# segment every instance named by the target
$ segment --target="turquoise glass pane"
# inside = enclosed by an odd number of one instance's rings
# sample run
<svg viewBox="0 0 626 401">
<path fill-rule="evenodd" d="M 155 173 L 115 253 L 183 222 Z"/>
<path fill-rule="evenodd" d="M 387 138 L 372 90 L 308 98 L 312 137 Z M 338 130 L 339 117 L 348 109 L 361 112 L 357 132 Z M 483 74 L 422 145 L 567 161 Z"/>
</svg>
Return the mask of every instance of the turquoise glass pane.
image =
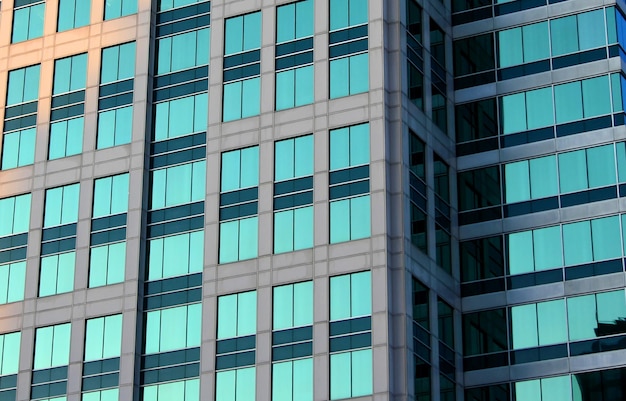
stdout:
<svg viewBox="0 0 626 401">
<path fill-rule="evenodd" d="M 236 370 L 230 370 L 228 371 L 221 371 L 216 373 L 216 401 L 236 401 L 235 394 Z"/>
<path fill-rule="evenodd" d="M 223 114 L 223 121 L 225 122 L 235 120 L 241 118 L 242 100 L 242 85 L 241 80 L 237 82 L 229 83 L 224 85 Z"/>
<path fill-rule="evenodd" d="M 255 401 L 256 384 L 256 370 L 253 366 L 248 368 L 238 369 L 237 370 L 235 398 L 237 400 L 246 400 Z"/>
<path fill-rule="evenodd" d="M 591 220 L 591 225 L 593 252 L 593 260 L 604 260 L 622 257 L 622 251 L 620 237 L 620 225 L 618 216 L 613 216 L 604 218 Z"/>
<path fill-rule="evenodd" d="M 350 166 L 357 166 L 370 163 L 370 137 L 369 124 L 361 124 L 349 128 L 350 134 L 349 142 L 350 154 L 349 156 L 350 160 Z"/>
<path fill-rule="evenodd" d="M 514 383 L 515 389 L 515 400 L 541 400 L 541 391 L 540 380 L 534 380 L 519 382 Z"/>
<path fill-rule="evenodd" d="M 160 169 L 152 172 L 152 186 L 151 209 L 157 209 L 165 207 L 165 195 L 166 185 L 167 169 Z"/>
<path fill-rule="evenodd" d="M 350 240 L 350 199 L 345 200 L 330 202 L 330 243 L 336 243 Z"/>
<path fill-rule="evenodd" d="M 15 220 L 13 222 L 13 233 L 27 232 L 29 228 L 30 216 L 31 194 L 26 194 L 15 197 L 14 216 Z"/>
<path fill-rule="evenodd" d="M 539 346 L 562 343 L 567 342 L 566 310 L 564 299 L 545 302 L 537 303 L 537 314 Z"/>
<path fill-rule="evenodd" d="M 69 363 L 70 340 L 71 328 L 70 323 L 63 324 L 54 326 L 54 340 L 52 344 L 52 366 L 63 366 Z"/>
<path fill-rule="evenodd" d="M 115 129 L 114 144 L 115 146 L 123 144 L 130 143 L 131 139 L 132 131 L 132 117 L 133 107 L 131 106 L 115 109 Z"/>
<path fill-rule="evenodd" d="M 352 240 L 369 237 L 371 233 L 371 228 L 370 195 L 350 199 L 350 235 Z"/>
<path fill-rule="evenodd" d="M 179 34 L 172 37 L 172 54 L 171 65 L 172 71 L 177 71 L 192 67 L 196 65 L 196 53 L 197 45 L 196 38 L 197 40 L 196 31 L 180 34 Z"/>
<path fill-rule="evenodd" d="M 295 139 L 290 139 L 286 140 L 275 142 L 275 181 L 280 181 L 294 178 L 295 158 L 294 151 L 295 153 Z"/>
<path fill-rule="evenodd" d="M 75 255 L 75 252 L 67 252 L 69 253 L 60 254 L 58 257 L 58 263 L 57 286 L 56 293 L 63 293 L 72 291 L 74 286 Z"/>
<path fill-rule="evenodd" d="M 517 93 L 519 94 L 510 95 L 502 97 L 502 107 L 501 116 L 503 127 L 503 133 L 507 134 L 524 131 L 527 129 L 526 122 L 526 102 L 524 93 Z"/>
<path fill-rule="evenodd" d="M 528 200 L 530 199 L 530 182 L 528 161 L 522 161 L 506 164 L 504 169 L 505 177 L 505 203 L 513 203 Z"/>
<path fill-rule="evenodd" d="M 129 180 L 129 174 L 127 173 L 112 177 L 112 190 L 111 209 L 111 213 L 114 214 L 126 212 L 128 209 Z"/>
<path fill-rule="evenodd" d="M 108 246 L 104 245 L 106 246 L 92 247 L 90 255 L 89 278 L 89 288 L 106 285 L 107 270 L 108 262 Z"/>
<path fill-rule="evenodd" d="M 342 128 L 330 131 L 330 169 L 331 171 L 349 167 L 350 165 L 350 132 L 348 128 Z"/>
<path fill-rule="evenodd" d="M 221 170 L 221 192 L 226 192 L 238 189 L 240 188 L 241 162 L 241 150 L 236 150 L 222 153 Z"/>
<path fill-rule="evenodd" d="M 163 278 L 183 275 L 188 273 L 189 261 L 189 234 L 183 234 L 181 235 L 177 235 L 165 237 L 163 241 Z"/>
<path fill-rule="evenodd" d="M 44 227 L 48 227 L 61 224 L 61 211 L 63 195 L 63 186 L 58 188 L 53 188 L 46 191 L 45 203 L 44 220 Z"/>
<path fill-rule="evenodd" d="M 588 118 L 611 113 L 611 99 L 609 83 L 607 75 L 582 81 L 583 104 L 584 113 L 584 117 Z"/>
<path fill-rule="evenodd" d="M 601 324 L 606 324 L 615 325 L 620 323 L 626 315 L 626 299 L 624 290 L 600 293 L 596 295 L 598 323 Z"/>
<path fill-rule="evenodd" d="M 204 239 L 204 231 L 198 231 L 189 234 L 190 239 L 189 260 L 189 273 L 194 273 L 201 272 L 203 268 Z"/>
<path fill-rule="evenodd" d="M 583 102 L 581 88 L 581 81 L 555 86 L 554 91 L 556 110 L 556 120 L 557 124 L 560 124 L 582 119 L 583 117 Z"/>
<path fill-rule="evenodd" d="M 85 345 L 84 361 L 90 361 L 103 359 L 104 328 L 105 318 L 88 319 L 86 323 Z"/>
<path fill-rule="evenodd" d="M 166 73 L 171 71 L 172 49 L 172 37 L 165 37 L 157 40 L 157 68 L 157 74 L 161 74 Z"/>
<path fill-rule="evenodd" d="M 294 210 L 294 229 L 293 227 L 294 235 L 294 250 L 306 249 L 313 247 L 314 219 L 313 220 L 314 214 L 313 206 L 299 208 Z"/>
<path fill-rule="evenodd" d="M 2 169 L 4 170 L 14 168 L 18 166 L 19 160 L 19 152 L 20 132 L 15 132 L 17 133 L 5 134 L 3 136 L 2 163 Z"/>
<path fill-rule="evenodd" d="M 185 306 L 180 307 L 170 308 L 161 310 L 160 350 L 162 352 L 185 348 L 186 346 L 187 318 L 187 307 Z"/>
<path fill-rule="evenodd" d="M 194 132 L 207 132 L 208 103 L 208 94 L 200 94 L 195 96 L 194 113 Z"/>
<path fill-rule="evenodd" d="M 272 401 L 292 401 L 293 393 L 293 385 L 294 385 L 292 376 L 293 370 L 293 361 L 288 361 L 286 362 L 276 363 L 272 364 Z"/>
<path fill-rule="evenodd" d="M 586 161 L 586 154 L 585 150 L 580 150 L 578 151 L 563 153 L 558 155 L 559 167 L 559 173 L 560 189 L 561 193 L 573 192 L 588 189 Z"/>
<path fill-rule="evenodd" d="M 349 61 L 348 57 L 330 61 L 330 99 L 346 96 L 350 95 L 350 88 L 349 86 L 350 82 Z"/>
<path fill-rule="evenodd" d="M 518 27 L 518 28 L 509 29 L 498 32 L 499 65 L 502 68 L 521 64 L 524 62 L 523 57 L 522 29 Z"/>
<path fill-rule="evenodd" d="M 367 53 L 349 57 L 349 95 L 366 92 L 369 90 L 369 57 Z"/>
<path fill-rule="evenodd" d="M 230 18 L 226 20 L 225 25 L 225 55 L 237 53 L 243 51 L 243 27 L 244 19 L 243 15 L 238 17 Z"/>
<path fill-rule="evenodd" d="M 527 92 L 526 93 L 527 127 L 529 130 L 553 125 L 554 123 L 552 88 L 548 87 Z"/>
<path fill-rule="evenodd" d="M 371 294 L 371 272 L 367 271 L 367 272 L 356 273 L 351 275 L 350 300 L 351 309 L 350 314 L 351 317 L 357 317 L 371 315 L 371 305 L 372 301 Z"/>
<path fill-rule="evenodd" d="M 160 340 L 161 318 L 161 311 L 157 310 L 158 311 L 151 311 L 146 314 L 145 343 L 144 341 L 145 354 L 158 353 L 160 349 Z"/>
<path fill-rule="evenodd" d="M 239 260 L 251 259 L 257 257 L 258 253 L 258 217 L 252 217 L 240 220 L 239 233 Z"/>
<path fill-rule="evenodd" d="M 186 347 L 199 347 L 201 343 L 201 331 L 202 319 L 201 304 L 199 303 L 188 305 L 187 310 L 187 328 Z"/>
<path fill-rule="evenodd" d="M 244 16 L 243 35 L 243 50 L 247 51 L 260 48 L 261 46 L 261 12 L 255 12 Z"/>
<path fill-rule="evenodd" d="M 149 241 L 148 246 L 149 251 L 148 274 L 148 280 L 153 280 L 158 279 L 163 277 L 163 267 L 164 245 L 164 238 L 154 239 Z"/>
<path fill-rule="evenodd" d="M 3 335 L 4 341 L 3 340 L 2 363 L 2 368 L 1 375 L 15 374 L 18 372 L 19 364 L 19 358 L 21 338 L 21 332 L 16 332 Z"/>
<path fill-rule="evenodd" d="M 50 327 L 37 328 L 35 338 L 35 346 L 33 368 L 34 370 L 43 369 L 51 367 L 52 353 L 52 344 L 54 333 L 54 326 L 48 326 Z"/>
<path fill-rule="evenodd" d="M 523 349 L 538 346 L 539 340 L 537 324 L 537 313 L 535 304 L 533 304 L 516 306 L 511 308 L 511 331 L 513 349 Z"/>
<path fill-rule="evenodd" d="M 589 221 L 582 221 L 582 222 L 567 224 L 563 225 L 563 237 L 565 260 L 566 266 L 592 262 L 592 253 L 591 226 Z"/>
<path fill-rule="evenodd" d="M 9 303 L 23 300 L 24 298 L 25 283 L 26 269 L 26 262 L 17 262 L 10 265 L 10 270 L 8 279 L 7 298 L 7 303 Z"/>
<path fill-rule="evenodd" d="M 556 195 L 558 194 L 558 181 L 556 167 L 556 156 L 547 156 L 540 158 L 532 159 L 529 161 L 531 190 L 531 198 L 536 199 Z"/>
<path fill-rule="evenodd" d="M 295 167 L 295 177 L 300 177 L 313 175 L 314 169 L 314 146 L 313 135 L 308 135 L 306 136 L 295 138 L 295 160 L 297 160 Z"/>
<path fill-rule="evenodd" d="M 67 121 L 62 121 L 60 122 L 52 123 L 50 127 L 50 136 L 49 153 L 48 157 L 50 161 L 51 160 L 61 158 L 65 156 L 66 145 L 67 135 Z"/>
<path fill-rule="evenodd" d="M 219 297 L 217 301 L 217 339 L 237 337 L 237 319 L 234 318 L 237 316 L 237 294 L 227 295 Z"/>
<path fill-rule="evenodd" d="M 35 138 L 36 128 L 29 128 L 20 132 L 19 137 L 18 165 L 19 166 L 29 165 L 34 163 Z"/>
<path fill-rule="evenodd" d="M 237 308 L 237 329 L 236 336 L 244 336 L 251 335 L 256 333 L 256 318 L 257 312 L 256 303 L 257 299 L 256 295 L 256 291 L 251 291 L 237 294 L 238 299 Z M 233 314 L 229 318 L 233 319 Z"/>
<path fill-rule="evenodd" d="M 67 140 L 65 152 L 65 156 L 69 156 L 78 154 L 82 152 L 82 147 L 84 124 L 84 117 L 79 117 L 67 121 Z"/>
<path fill-rule="evenodd" d="M 73 91 L 86 88 L 87 61 L 87 53 L 71 57 L 71 68 L 70 85 L 69 89 Z M 55 75 L 56 73 L 56 66 L 55 68 Z"/>
<path fill-rule="evenodd" d="M 100 112 L 98 115 L 97 144 L 97 149 L 112 147 L 115 145 L 114 139 L 115 125 L 115 110 L 109 110 L 111 111 Z"/>
<path fill-rule="evenodd" d="M 554 226 L 535 230 L 533 232 L 533 239 L 534 259 L 535 271 L 544 270 L 563 266 L 563 256 L 561 226 Z"/>
<path fill-rule="evenodd" d="M 615 159 L 614 148 L 613 144 L 586 149 L 587 157 L 587 171 L 590 188 L 616 184 Z"/>
<path fill-rule="evenodd" d="M 570 16 L 562 18 L 554 19 L 550 21 L 551 40 L 552 48 L 552 55 L 557 56 L 578 51 L 578 33 L 576 16 Z"/>
<path fill-rule="evenodd" d="M 584 339 L 596 338 L 595 330 L 597 327 L 596 313 L 597 315 L 596 304 L 596 298 L 594 294 L 590 295 L 568 298 L 567 301 L 569 337 L 570 341 L 574 341 Z"/>
<path fill-rule="evenodd" d="M 45 6 L 46 4 L 37 4 L 29 7 L 30 11 L 28 31 L 28 39 L 31 39 L 43 36 Z"/>
<path fill-rule="evenodd" d="M 305 0 L 296 3 L 295 6 L 296 8 L 295 13 L 296 22 L 295 33 L 295 37 L 298 38 L 308 37 L 313 35 L 314 29 L 313 25 L 315 13 L 314 8 L 314 0 Z"/>
<path fill-rule="evenodd" d="M 612 101 L 613 112 L 623 111 L 623 106 L 621 86 L 622 78 L 620 74 L 610 74 L 611 87 Z"/>
<path fill-rule="evenodd" d="M 220 236 L 219 259 L 219 263 L 225 263 L 237 261 L 239 257 L 239 245 L 238 241 L 239 235 L 239 221 L 232 221 L 228 222 L 220 223 Z"/>
<path fill-rule="evenodd" d="M 524 232 L 512 233 L 508 235 L 508 260 L 509 272 L 511 275 L 527 273 L 534 271 L 533 239 L 532 231 L 526 231 Z"/>
<path fill-rule="evenodd" d="M 616 144 L 616 149 L 617 167 L 618 171 L 619 181 L 621 183 L 626 181 L 626 142 L 620 142 Z"/>
<path fill-rule="evenodd" d="M 294 326 L 293 322 L 293 318 L 294 298 L 293 300 L 294 285 L 283 285 L 285 286 L 274 287 L 273 292 L 273 330 L 279 330 L 289 328 Z"/>
<path fill-rule="evenodd" d="M 605 26 L 604 14 L 605 13 L 603 9 L 596 10 L 580 14 L 578 14 L 578 38 L 580 50 L 585 50 L 603 46 L 606 45 L 606 34 L 604 29 L 599 28 Z"/>
<path fill-rule="evenodd" d="M 295 69 L 295 80 L 296 84 L 295 93 L 295 107 L 313 103 L 314 97 L 314 70 L 312 65 Z"/>
<path fill-rule="evenodd" d="M 54 71 L 53 90 L 53 95 L 68 92 L 70 91 L 70 77 L 71 73 L 72 57 L 60 59 L 55 61 Z"/>
<path fill-rule="evenodd" d="M 276 75 L 276 110 L 281 110 L 294 107 L 295 103 L 295 70 L 289 70 L 285 71 L 279 72 Z"/>
<path fill-rule="evenodd" d="M 194 124 L 194 96 L 190 96 L 171 101 L 169 105 L 169 113 L 172 118 L 168 118 L 170 122 L 169 127 L 169 138 L 173 138 L 185 135 L 193 132 L 194 130 L 193 124 Z"/>
<path fill-rule="evenodd" d="M 0 265 L 0 303 L 4 304 L 7 303 L 7 297 L 9 282 L 11 264 L 7 264 L 3 265 Z"/>
<path fill-rule="evenodd" d="M 276 212 L 274 215 L 274 253 L 278 254 L 279 253 L 289 252 L 294 250 L 293 246 L 294 238 L 294 222 L 293 220 L 294 210 L 288 210 L 286 211 Z"/>
<path fill-rule="evenodd" d="M 246 148 L 241 150 L 241 188 L 253 187 L 258 185 L 259 175 L 259 147 L 257 146 Z"/>
<path fill-rule="evenodd" d="M 120 46 L 115 46 L 106 48 L 102 49 L 101 72 L 101 78 L 100 83 L 103 84 L 116 81 L 118 79 L 119 57 L 119 50 Z"/>
<path fill-rule="evenodd" d="M 352 379 L 351 368 L 351 356 L 349 351 L 344 353 L 334 354 L 330 354 L 330 396 L 331 400 L 347 398 L 351 397 L 352 388 L 351 377 Z"/>
<path fill-rule="evenodd" d="M 331 277 L 330 282 L 330 320 L 333 321 L 351 318 L 351 279 L 350 275 L 343 275 L 341 276 Z"/>
<path fill-rule="evenodd" d="M 203 201 L 205 197 L 206 168 L 206 161 L 202 160 L 204 161 L 199 161 L 192 164 L 192 170 L 191 193 L 191 202 L 199 201 Z"/>
<path fill-rule="evenodd" d="M 296 8 L 296 4 L 290 4 L 282 6 L 276 8 L 277 17 L 276 36 L 276 42 L 277 44 L 289 41 L 295 39 L 296 23 L 295 16 Z"/>
<path fill-rule="evenodd" d="M 94 201 L 93 208 L 92 217 L 99 217 L 111 214 L 112 188 L 113 180 L 112 176 L 99 179 L 95 180 L 94 185 Z"/>
<path fill-rule="evenodd" d="M 569 374 L 564 376 L 554 377 L 542 379 L 541 380 L 542 400 L 549 401 L 572 401 L 571 394 L 570 382 L 570 378 Z"/>
<path fill-rule="evenodd" d="M 352 26 L 363 24 L 368 22 L 368 0 L 349 0 L 349 25 Z"/>
<path fill-rule="evenodd" d="M 201 65 L 205 65 L 209 63 L 210 53 L 210 28 L 206 27 L 208 28 L 201 29 L 196 32 L 196 57 L 194 65 L 200 66 Z"/>
<path fill-rule="evenodd" d="M 165 195 L 165 206 L 172 206 L 190 202 L 191 196 L 191 189 L 192 167 L 191 163 L 183 165 L 167 168 L 166 192 Z"/>
<path fill-rule="evenodd" d="M 293 361 L 293 380 L 294 396 L 293 400 L 308 401 L 313 401 L 313 358 L 302 359 Z"/>
<path fill-rule="evenodd" d="M 107 284 L 119 283 L 124 281 L 126 253 L 126 242 L 119 242 L 121 243 L 112 244 L 108 246 L 108 254 L 107 279 Z"/>
<path fill-rule="evenodd" d="M 529 25 L 522 27 L 523 43 L 524 63 L 527 63 L 539 60 L 548 59 L 550 55 L 548 27 L 548 21 Z"/>
<path fill-rule="evenodd" d="M 117 79 L 120 80 L 131 78 L 133 78 L 135 74 L 135 43 L 131 42 L 119 46 L 119 60 L 124 61 L 119 63 L 118 70 L 118 74 Z"/>
<path fill-rule="evenodd" d="M 293 307 L 293 312 L 294 316 L 293 321 L 293 326 L 298 327 L 313 324 L 313 284 L 312 280 L 307 282 L 294 284 Z"/>
<path fill-rule="evenodd" d="M 40 65 L 36 65 L 29 67 L 25 68 L 24 83 L 23 102 L 28 102 L 38 99 L 39 87 Z"/>
<path fill-rule="evenodd" d="M 242 105 L 241 108 L 241 118 L 244 118 L 257 115 L 260 113 L 260 78 L 253 78 L 242 81 L 241 100 Z"/>
<path fill-rule="evenodd" d="M 343 28 L 348 27 L 349 21 L 348 0 L 330 0 L 330 29 L 331 31 Z"/>
<path fill-rule="evenodd" d="M 11 43 L 15 43 L 23 41 L 29 39 L 28 34 L 30 11 L 31 7 L 26 7 L 19 9 L 15 10 L 13 14 L 13 27 Z"/>
<path fill-rule="evenodd" d="M 352 397 L 364 396 L 372 393 L 372 349 L 365 349 L 351 352 L 351 365 Z"/>
</svg>

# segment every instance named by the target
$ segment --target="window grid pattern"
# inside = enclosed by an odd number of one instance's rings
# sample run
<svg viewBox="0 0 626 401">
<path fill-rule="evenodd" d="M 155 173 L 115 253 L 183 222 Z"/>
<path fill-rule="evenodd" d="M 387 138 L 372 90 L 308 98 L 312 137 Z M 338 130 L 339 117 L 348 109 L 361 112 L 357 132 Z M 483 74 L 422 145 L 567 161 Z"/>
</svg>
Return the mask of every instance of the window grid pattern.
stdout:
<svg viewBox="0 0 626 401">
<path fill-rule="evenodd" d="M 37 328 L 35 332 L 35 344 L 31 391 L 31 400 L 51 398 L 64 396 L 67 392 L 68 364 L 69 364 L 70 346 L 71 324 L 66 323 L 57 325 Z"/>
<path fill-rule="evenodd" d="M 86 398 L 95 397 L 97 391 L 102 398 L 102 391 L 106 400 L 110 397 L 115 399 L 118 393 L 120 361 L 122 338 L 122 314 L 90 319 L 86 321 L 85 348 L 83 367 L 82 389 L 83 393 L 91 393 Z"/>
</svg>

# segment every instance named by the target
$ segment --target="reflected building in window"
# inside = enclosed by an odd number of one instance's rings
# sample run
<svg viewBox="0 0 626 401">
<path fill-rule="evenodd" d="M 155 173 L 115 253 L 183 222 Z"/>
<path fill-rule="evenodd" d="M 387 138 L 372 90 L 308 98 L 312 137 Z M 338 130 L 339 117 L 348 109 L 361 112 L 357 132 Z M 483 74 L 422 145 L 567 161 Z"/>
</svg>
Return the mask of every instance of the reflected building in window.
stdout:
<svg viewBox="0 0 626 401">
<path fill-rule="evenodd" d="M 623 1 L 576 0 L 7 0 L 0 2 L 0 286 L 0 401 L 320 401 L 324 400 L 393 401 L 610 401 L 626 399 L 626 157 L 625 98 L 626 23 Z"/>
</svg>

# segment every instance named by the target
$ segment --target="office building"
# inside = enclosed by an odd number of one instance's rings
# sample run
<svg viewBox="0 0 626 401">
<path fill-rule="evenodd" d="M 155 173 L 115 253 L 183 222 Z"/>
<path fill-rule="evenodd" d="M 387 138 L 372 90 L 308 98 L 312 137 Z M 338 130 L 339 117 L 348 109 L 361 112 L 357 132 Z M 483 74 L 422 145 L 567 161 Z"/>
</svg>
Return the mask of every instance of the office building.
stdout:
<svg viewBox="0 0 626 401">
<path fill-rule="evenodd" d="M 626 286 L 622 194 L 626 194 L 626 133 L 623 108 L 624 2 L 603 0 L 5 0 L 0 5 L 0 115 L 3 122 L 0 157 L 0 401 L 166 401 L 316 401 L 329 400 L 612 401 L 626 398 Z"/>
</svg>

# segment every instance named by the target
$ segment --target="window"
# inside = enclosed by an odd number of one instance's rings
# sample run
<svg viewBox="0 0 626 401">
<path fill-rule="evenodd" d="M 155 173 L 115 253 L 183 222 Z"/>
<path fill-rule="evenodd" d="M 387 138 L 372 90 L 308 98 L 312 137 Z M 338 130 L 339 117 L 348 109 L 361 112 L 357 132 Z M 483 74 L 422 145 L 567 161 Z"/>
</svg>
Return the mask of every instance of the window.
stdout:
<svg viewBox="0 0 626 401">
<path fill-rule="evenodd" d="M 616 334 L 625 330 L 618 328 L 626 315 L 626 297 L 623 289 L 618 291 L 606 292 L 569 298 L 567 300 L 568 319 L 569 337 L 570 341 L 592 339 L 603 336 Z"/>
<path fill-rule="evenodd" d="M 11 43 L 15 43 L 35 38 L 41 37 L 43 34 L 45 3 L 44 0 L 36 1 L 22 2 L 15 2 L 13 16 L 13 29 Z"/>
<path fill-rule="evenodd" d="M 236 338 L 243 343 L 251 343 L 246 351 L 254 353 L 256 329 L 257 305 L 257 296 L 256 291 L 242 293 L 223 296 L 218 297 L 218 310 L 217 333 L 218 345 L 220 340 Z M 254 366 L 254 356 L 247 362 L 237 363 L 230 369 L 221 370 L 219 351 L 218 352 L 218 364 L 216 378 L 216 401 L 254 401 L 256 392 L 255 379 L 256 371 Z M 242 356 L 243 361 L 244 352 L 239 352 L 236 356 Z M 238 346 L 236 351 L 244 351 Z M 246 337 L 253 341 L 245 341 Z"/>
<path fill-rule="evenodd" d="M 330 399 L 338 399 L 362 396 L 372 394 L 372 364 L 371 333 L 352 335 L 350 347 L 338 347 L 332 333 L 343 323 L 339 322 L 350 318 L 351 322 L 349 332 L 360 332 L 364 330 L 371 330 L 371 272 L 368 271 L 333 277 L 330 278 L 330 309 L 331 331 L 330 380 Z M 333 350 L 348 351 L 332 353 Z"/>
<path fill-rule="evenodd" d="M 181 306 L 147 312 L 145 335 L 145 353 L 149 354 L 166 352 L 186 348 L 199 347 L 201 338 L 201 323 L 202 319 L 201 310 L 201 303 Z"/>
<path fill-rule="evenodd" d="M 74 286 L 75 252 L 68 252 L 59 254 L 47 256 L 41 258 L 40 275 L 39 296 L 41 297 L 63 293 L 72 291 Z"/>
<path fill-rule="evenodd" d="M 118 242 L 114 243 L 92 247 L 90 255 L 89 278 L 89 288 L 120 283 L 124 281 L 126 258 L 126 242 Z"/>
<path fill-rule="evenodd" d="M 81 115 L 84 111 L 84 91 L 86 87 L 87 59 L 87 53 L 55 60 L 53 92 L 50 132 L 49 155 L 50 160 L 64 157 L 81 153 L 84 128 L 84 119 Z"/>
<path fill-rule="evenodd" d="M 511 344 L 513 349 L 520 349 L 562 343 L 567 342 L 567 333 L 565 299 L 543 302 L 532 304 L 515 306 L 511 308 L 511 335 L 512 339 Z"/>
<path fill-rule="evenodd" d="M 610 82 L 607 75 L 588 79 L 555 86 L 554 91 L 556 118 L 557 124 L 594 117 L 612 112 L 610 90 Z"/>
<path fill-rule="evenodd" d="M 57 31 L 60 32 L 84 26 L 89 25 L 90 19 L 91 0 L 59 0 L 58 17 L 58 24 Z"/>
<path fill-rule="evenodd" d="M 171 100 L 162 102 L 156 104 L 154 113 L 155 117 L 154 125 L 155 135 L 154 140 L 157 141 L 169 139 L 200 132 L 205 132 L 207 128 L 208 104 L 208 95 L 205 93 Z"/>
<path fill-rule="evenodd" d="M 330 242 L 335 243 L 369 237 L 371 230 L 370 218 L 369 167 L 370 154 L 369 143 L 369 124 L 363 124 L 330 131 L 330 162 L 331 180 L 330 227 Z"/>
<path fill-rule="evenodd" d="M 96 179 L 94 183 L 94 195 L 93 218 L 95 218 L 123 213 L 127 212 L 128 208 L 129 180 L 129 173 Z"/>
<path fill-rule="evenodd" d="M 504 166 L 505 192 L 505 203 L 512 203 L 553 196 L 558 194 L 558 186 L 556 164 L 556 157 L 554 155 L 522 161 L 507 164 Z"/>
<path fill-rule="evenodd" d="M 34 160 L 34 153 L 36 129 L 35 130 L 36 121 L 37 103 L 39 88 L 40 65 L 32 66 L 10 71 L 8 77 L 6 107 L 16 115 L 9 118 L 5 113 L 4 130 L 2 141 L 2 170 L 33 164 Z M 14 108 L 10 106 L 19 106 Z"/>
<path fill-rule="evenodd" d="M 312 103 L 314 91 L 313 56 L 313 29 L 314 5 L 313 0 L 305 0 L 277 7 L 277 22 L 276 43 L 277 47 L 276 70 L 276 111 Z M 291 45 L 296 47 L 290 52 L 288 48 Z M 310 50 L 303 54 L 294 54 Z"/>
<path fill-rule="evenodd" d="M 261 13 L 257 12 L 241 16 L 226 19 L 225 26 L 225 36 L 223 106 L 223 121 L 225 122 L 257 115 L 260 113 L 260 65 Z"/>
<path fill-rule="evenodd" d="M 108 316 L 86 320 L 86 325 L 84 362 L 113 358 L 120 357 L 121 353 L 122 333 L 122 314 Z"/>
<path fill-rule="evenodd" d="M 508 134 L 550 126 L 554 124 L 552 88 L 548 87 L 505 96 L 501 98 L 503 134 Z"/>
<path fill-rule="evenodd" d="M 527 63 L 549 58 L 550 54 L 548 32 L 548 21 L 538 23 L 519 27 L 498 32 L 499 65 L 502 68 Z"/>
<path fill-rule="evenodd" d="M 86 392 L 82 394 L 82 401 L 119 401 L 119 388 L 110 388 L 112 389 L 102 390 L 96 391 Z M 56 401 L 55 399 L 51 401 Z"/>
<path fill-rule="evenodd" d="M 221 186 L 220 239 L 219 263 L 225 263 L 257 257 L 258 250 L 258 217 L 256 216 L 258 208 L 259 148 L 256 146 L 248 148 L 226 152 L 222 154 Z"/>
<path fill-rule="evenodd" d="M 44 214 L 44 228 L 74 223 L 78 220 L 79 194 L 79 184 L 73 184 L 46 190 Z"/>
<path fill-rule="evenodd" d="M 368 11 L 367 0 L 330 0 L 330 27 L 331 35 L 330 58 L 330 98 L 342 97 L 368 91 L 369 86 L 369 59 L 367 51 L 368 47 L 367 31 Z M 348 46 L 342 46 L 346 41 L 348 34 L 352 43 Z"/>
<path fill-rule="evenodd" d="M 133 14 L 137 12 L 137 0 L 107 0 L 105 3 L 104 20 L 108 20 L 117 18 Z"/>
<path fill-rule="evenodd" d="M 135 42 L 109 47 L 102 50 L 102 59 L 100 83 L 100 94 L 98 122 L 97 149 L 115 146 L 130 142 L 132 130 L 132 97 L 133 81 L 135 69 Z"/>
<path fill-rule="evenodd" d="M 0 237 L 18 234 L 28 232 L 30 219 L 31 193 L 18 196 L 0 199 Z"/>
<path fill-rule="evenodd" d="M 313 400 L 313 358 L 302 359 L 275 363 L 272 366 L 272 401 L 309 401 Z"/>
<path fill-rule="evenodd" d="M 552 52 L 554 56 L 600 47 L 606 45 L 606 29 L 600 29 L 605 27 L 605 14 L 603 9 L 600 9 L 562 18 L 550 20 Z M 546 39 L 545 43 L 549 43 Z"/>
<path fill-rule="evenodd" d="M 155 280 L 189 274 L 202 272 L 203 264 L 204 238 L 204 231 L 195 231 L 197 232 L 186 233 L 160 238 L 149 240 L 149 263 L 148 280 Z"/>
<path fill-rule="evenodd" d="M 203 201 L 205 197 L 206 162 L 202 160 L 196 162 L 179 165 L 152 171 L 152 190 L 151 209 L 157 209 L 164 208 L 199 201 Z"/>
<path fill-rule="evenodd" d="M 21 332 L 17 332 L 13 333 L 8 333 L 0 335 L 0 376 L 13 375 L 18 373 L 19 369 L 19 361 L 21 338 Z"/>
<path fill-rule="evenodd" d="M 46 369 L 54 367 L 68 365 L 69 361 L 71 326 L 70 322 L 36 329 L 35 340 L 35 350 L 34 355 L 33 370 Z"/>
<path fill-rule="evenodd" d="M 560 400 L 570 400 L 576 398 L 571 398 L 571 380 L 569 376 L 559 376 L 553 377 L 524 381 L 515 383 L 514 388 L 514 393 L 517 400 L 527 399 L 531 399 L 539 401 Z"/>
<path fill-rule="evenodd" d="M 162 383 L 155 385 L 151 385 L 143 387 L 143 401 L 167 401 L 175 399 L 181 401 L 200 401 L 199 393 L 200 387 L 200 383 L 199 379 L 191 379 L 166 383 Z M 100 401 L 106 401 L 104 400 L 97 400 Z"/>
<path fill-rule="evenodd" d="M 314 165 L 313 134 L 301 137 L 275 142 L 275 195 L 274 232 L 274 253 L 280 253 L 309 248 L 313 247 L 313 178 Z"/>
<path fill-rule="evenodd" d="M 156 73 L 160 75 L 209 64 L 210 46 L 210 27 L 158 39 L 157 47 L 158 47 L 157 69 Z"/>
<path fill-rule="evenodd" d="M 559 180 L 561 193 L 572 192 L 611 185 L 615 185 L 617 179 L 616 174 L 614 145 L 608 145 L 585 149 L 564 153 L 558 155 L 559 169 Z"/>
</svg>

